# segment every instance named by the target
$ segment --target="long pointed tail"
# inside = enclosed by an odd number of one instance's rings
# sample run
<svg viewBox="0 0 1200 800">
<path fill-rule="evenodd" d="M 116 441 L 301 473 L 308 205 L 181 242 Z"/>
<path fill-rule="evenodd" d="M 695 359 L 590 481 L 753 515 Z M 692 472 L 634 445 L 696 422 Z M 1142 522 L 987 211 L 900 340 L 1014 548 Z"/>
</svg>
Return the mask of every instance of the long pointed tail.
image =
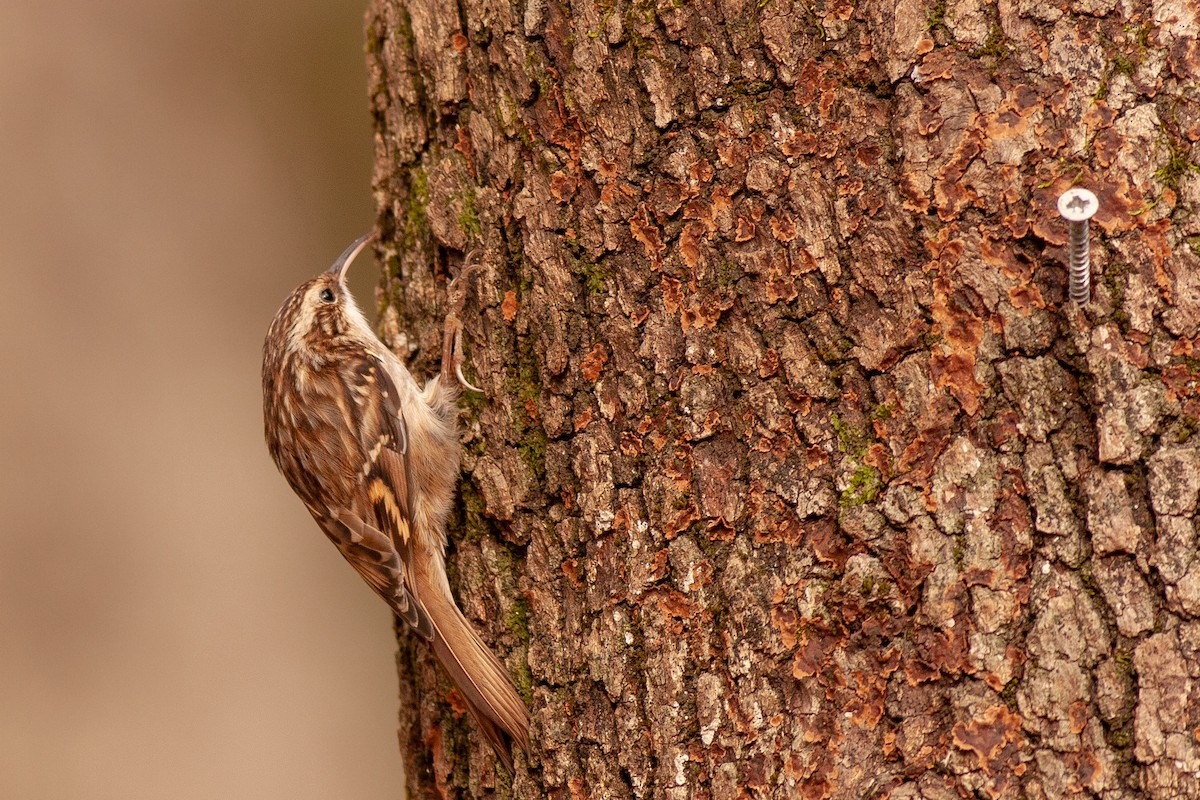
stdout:
<svg viewBox="0 0 1200 800">
<path fill-rule="evenodd" d="M 430 580 L 417 569 L 417 594 L 433 625 L 432 645 L 439 660 L 465 699 L 480 729 L 509 770 L 513 772 L 512 749 L 514 742 L 524 750 L 528 749 L 529 714 L 504 667 L 477 634 L 455 604 L 444 578 Z"/>
</svg>

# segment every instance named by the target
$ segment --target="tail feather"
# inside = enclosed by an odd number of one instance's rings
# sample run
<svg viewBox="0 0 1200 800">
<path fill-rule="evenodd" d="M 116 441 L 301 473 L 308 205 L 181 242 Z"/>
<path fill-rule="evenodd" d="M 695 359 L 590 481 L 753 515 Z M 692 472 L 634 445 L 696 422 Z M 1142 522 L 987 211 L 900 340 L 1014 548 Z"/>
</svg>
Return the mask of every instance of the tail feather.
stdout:
<svg viewBox="0 0 1200 800">
<path fill-rule="evenodd" d="M 527 751 L 529 719 L 528 712 L 505 668 L 473 629 L 454 602 L 447 587 L 425 585 L 418 587 L 417 593 L 433 626 L 432 646 L 439 660 L 464 698 L 481 731 L 511 772 L 513 768 L 511 750 L 513 742 Z M 418 581 L 422 581 L 418 570 Z"/>
</svg>

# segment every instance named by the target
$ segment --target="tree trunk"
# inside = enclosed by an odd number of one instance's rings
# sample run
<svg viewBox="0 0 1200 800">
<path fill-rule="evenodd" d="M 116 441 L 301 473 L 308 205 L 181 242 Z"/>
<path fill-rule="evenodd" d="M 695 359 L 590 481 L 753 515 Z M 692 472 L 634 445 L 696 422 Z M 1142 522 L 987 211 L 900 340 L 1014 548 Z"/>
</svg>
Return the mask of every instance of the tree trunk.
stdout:
<svg viewBox="0 0 1200 800">
<path fill-rule="evenodd" d="M 475 247 L 487 269 L 475 282 L 466 328 L 468 374 L 487 394 L 465 397 L 463 504 L 452 534 L 451 579 L 465 612 L 509 668 L 533 713 L 532 748 L 509 778 L 489 751 L 428 651 L 400 634 L 401 735 L 412 796 L 612 798 L 1200 798 L 1200 574 L 1195 524 L 1200 477 L 1200 256 L 1200 171 L 1200 20 L 1193 0 L 1000 0 L 816 0 L 514 3 L 374 0 L 366 25 L 377 140 L 375 183 L 386 257 L 384 335 L 426 375 L 435 369 L 446 278 Z M 1102 203 L 1092 228 L 1093 300 L 1082 311 L 1066 301 L 1066 226 L 1055 210 L 1057 195 L 1076 183 L 1094 189 Z"/>
</svg>

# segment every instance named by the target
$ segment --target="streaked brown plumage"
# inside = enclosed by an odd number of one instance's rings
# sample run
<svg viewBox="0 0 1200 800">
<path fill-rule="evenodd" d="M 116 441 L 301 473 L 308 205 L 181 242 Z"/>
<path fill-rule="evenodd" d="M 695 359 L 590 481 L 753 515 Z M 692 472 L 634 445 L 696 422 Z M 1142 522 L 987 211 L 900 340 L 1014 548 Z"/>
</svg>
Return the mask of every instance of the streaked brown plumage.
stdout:
<svg viewBox="0 0 1200 800">
<path fill-rule="evenodd" d="M 286 300 L 272 322 L 264 344 L 263 381 L 266 441 L 274 461 L 319 525 L 360 575 L 420 637 L 428 641 L 465 699 L 482 732 L 511 771 L 513 742 L 527 750 L 529 714 L 502 665 L 475 633 L 453 600 L 444 571 L 445 524 L 458 478 L 460 448 L 456 404 L 461 377 L 460 332 L 461 290 L 446 319 L 442 371 L 420 389 L 402 362 L 373 333 L 343 283 L 350 262 L 371 238 L 370 234 L 354 242 L 327 271 L 300 285 Z"/>
</svg>

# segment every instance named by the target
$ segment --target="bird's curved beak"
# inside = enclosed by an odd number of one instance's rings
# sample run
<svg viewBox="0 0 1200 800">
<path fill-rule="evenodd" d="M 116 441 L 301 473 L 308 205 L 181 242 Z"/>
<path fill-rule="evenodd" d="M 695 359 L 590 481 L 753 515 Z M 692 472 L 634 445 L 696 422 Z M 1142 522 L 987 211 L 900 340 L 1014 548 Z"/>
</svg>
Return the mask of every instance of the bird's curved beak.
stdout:
<svg viewBox="0 0 1200 800">
<path fill-rule="evenodd" d="M 350 265 L 355 258 L 368 243 L 375 238 L 375 232 L 373 231 L 356 240 L 347 247 L 326 272 L 336 275 L 339 281 L 343 280 Z"/>
</svg>

